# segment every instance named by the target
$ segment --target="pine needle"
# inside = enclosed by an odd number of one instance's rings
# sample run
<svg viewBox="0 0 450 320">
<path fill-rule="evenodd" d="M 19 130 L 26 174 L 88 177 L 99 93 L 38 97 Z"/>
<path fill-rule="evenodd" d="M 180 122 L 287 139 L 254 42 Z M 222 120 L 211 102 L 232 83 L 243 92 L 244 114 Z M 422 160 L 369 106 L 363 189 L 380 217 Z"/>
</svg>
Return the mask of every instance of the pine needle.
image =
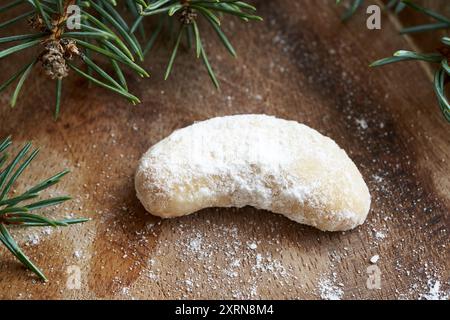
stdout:
<svg viewBox="0 0 450 320">
<path fill-rule="evenodd" d="M 49 226 L 53 227 L 66 226 L 85 222 L 89 219 L 73 219 L 53 220 L 37 214 L 33 213 L 33 211 L 50 207 L 64 202 L 71 199 L 69 196 L 58 197 L 35 201 L 34 199 L 38 197 L 40 192 L 50 187 L 59 182 L 62 177 L 67 174 L 66 170 L 30 188 L 19 196 L 10 196 L 10 189 L 38 154 L 38 149 L 32 150 L 32 143 L 27 143 L 7 165 L 5 160 L 9 157 L 6 151 L 12 144 L 10 137 L 0 141 L 0 174 L 0 242 L 26 267 L 34 273 L 42 280 L 47 281 L 47 279 L 43 272 L 30 260 L 13 238 L 8 229 L 9 226 L 26 227 L 40 227 Z"/>
</svg>

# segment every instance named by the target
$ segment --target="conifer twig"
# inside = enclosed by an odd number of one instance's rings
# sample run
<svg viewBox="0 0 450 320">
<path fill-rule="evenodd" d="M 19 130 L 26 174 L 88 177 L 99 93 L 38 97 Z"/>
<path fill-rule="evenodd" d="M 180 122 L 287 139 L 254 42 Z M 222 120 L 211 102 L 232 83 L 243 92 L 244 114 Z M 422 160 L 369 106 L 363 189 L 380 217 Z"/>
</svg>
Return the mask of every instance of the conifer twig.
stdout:
<svg viewBox="0 0 450 320">
<path fill-rule="evenodd" d="M 0 24 L 0 29 L 6 28 L 17 23 L 23 23 L 27 18 L 29 27 L 26 33 L 0 38 L 0 45 L 8 45 L 5 49 L 0 49 L 0 61 L 18 54 L 25 50 L 35 49 L 36 54 L 32 64 L 21 69 L 0 86 L 0 93 L 19 79 L 15 92 L 11 99 L 11 106 L 15 105 L 24 82 L 36 66 L 40 66 L 47 75 L 56 82 L 56 98 L 55 117 L 59 115 L 60 110 L 63 81 L 69 74 L 71 68 L 75 74 L 83 77 L 96 84 L 119 94 L 135 104 L 140 102 L 138 98 L 130 93 L 127 87 L 122 68 L 128 68 L 142 77 L 149 77 L 148 73 L 135 62 L 135 56 L 142 58 L 143 54 L 140 44 L 124 25 L 121 17 L 109 0 L 31 0 L 13 1 L 8 4 L 0 7 L 0 16 L 6 14 L 13 8 L 20 7 L 25 13 Z M 102 68 L 98 62 L 90 58 L 92 52 L 97 57 L 110 62 L 117 78 Z M 69 7 L 76 4 L 80 10 L 79 16 L 70 15 Z M 73 25 L 73 29 L 68 28 L 68 23 L 71 19 L 78 22 Z M 88 72 L 79 72 L 81 67 L 82 63 Z"/>
<path fill-rule="evenodd" d="M 49 226 L 53 227 L 66 226 L 80 223 L 88 221 L 87 219 L 71 219 L 53 220 L 33 212 L 36 210 L 51 207 L 71 199 L 66 196 L 49 198 L 44 200 L 36 200 L 40 192 L 54 185 L 59 182 L 61 178 L 67 174 L 67 170 L 61 172 L 47 179 L 28 189 L 20 195 L 11 195 L 11 189 L 24 171 L 38 154 L 38 149 L 32 150 L 32 146 L 29 141 L 8 164 L 7 161 L 9 155 L 5 152 L 12 143 L 9 137 L 0 142 L 0 242 L 25 266 L 33 272 L 41 279 L 45 281 L 48 280 L 43 273 L 25 254 L 11 235 L 8 228 L 9 226 L 24 227 L 38 227 Z"/>
<path fill-rule="evenodd" d="M 441 37 L 442 46 L 435 52 L 426 54 L 404 50 L 400 50 L 394 53 L 392 57 L 381 59 L 372 63 L 370 67 L 378 67 L 398 62 L 407 61 L 422 61 L 435 64 L 436 68 L 433 84 L 435 93 L 438 101 L 438 104 L 445 119 L 450 123 L 450 102 L 446 94 L 446 85 L 450 78 L 450 69 L 449 65 L 450 57 L 450 37 Z M 450 18 L 442 14 L 419 5 L 413 1 L 409 0 L 392 0 L 387 4 L 388 8 L 395 8 L 396 13 L 407 7 L 421 13 L 435 21 L 435 22 L 404 28 L 399 32 L 402 34 L 407 34 L 450 29 Z M 362 4 L 364 0 L 354 0 L 353 4 L 344 16 L 346 18 L 350 17 Z M 337 0 L 338 5 L 343 1 Z"/>
<path fill-rule="evenodd" d="M 0 93 L 18 80 L 15 93 L 11 99 L 11 106 L 15 105 L 25 81 L 38 65 L 51 79 L 56 80 L 55 119 L 60 113 L 64 79 L 71 72 L 86 79 L 90 82 L 120 95 L 135 105 L 141 101 L 129 91 L 124 69 L 127 68 L 142 77 L 150 76 L 136 61 L 143 61 L 145 55 L 149 53 L 158 37 L 167 34 L 162 32 L 165 25 L 175 26 L 179 24 L 176 42 L 168 63 L 165 79 L 170 75 L 180 46 L 186 36 L 189 48 L 196 44 L 196 57 L 202 59 L 215 86 L 219 86 L 217 79 L 207 58 L 204 41 L 201 37 L 197 17 L 202 17 L 213 29 L 231 55 L 236 56 L 236 52 L 222 29 L 223 17 L 234 16 L 245 22 L 262 19 L 254 14 L 256 8 L 242 1 L 234 0 L 126 0 L 123 7 L 129 10 L 134 20 L 130 22 L 125 19 L 123 12 L 119 11 L 116 1 L 106 0 L 8 0 L 12 2 L 0 7 L 0 17 L 14 8 L 20 7 L 23 13 L 0 24 L 0 30 L 28 20 L 29 26 L 22 34 L 12 35 L 0 38 L 0 45 L 8 46 L 0 50 L 0 60 L 16 56 L 24 51 L 35 49 L 34 61 L 21 68 L 0 86 Z M 151 32 L 147 32 L 143 23 L 146 17 L 158 16 L 158 24 Z M 80 10 L 79 21 L 74 29 L 69 28 L 69 23 L 77 17 L 72 16 L 69 9 L 75 4 Z M 102 66 L 109 65 L 109 69 Z"/>
<path fill-rule="evenodd" d="M 185 37 L 188 48 L 196 47 L 196 57 L 201 58 L 215 86 L 219 89 L 219 83 L 211 66 L 209 63 L 204 44 L 200 32 L 198 21 L 200 17 L 208 24 L 212 27 L 226 49 L 234 58 L 238 55 L 222 28 L 222 22 L 225 16 L 234 16 L 244 22 L 255 21 L 262 21 L 261 17 L 255 15 L 256 8 L 246 2 L 235 0 L 141 0 L 136 2 L 136 10 L 141 16 L 135 22 L 131 28 L 131 32 L 134 32 L 143 26 L 143 23 L 146 17 L 152 17 L 156 16 L 160 17 L 158 25 L 145 47 L 145 53 L 151 50 L 156 38 L 160 35 L 163 24 L 166 22 L 173 27 L 176 22 L 179 26 L 175 38 L 175 43 L 166 69 L 165 78 L 166 80 L 172 71 L 181 41 Z"/>
</svg>

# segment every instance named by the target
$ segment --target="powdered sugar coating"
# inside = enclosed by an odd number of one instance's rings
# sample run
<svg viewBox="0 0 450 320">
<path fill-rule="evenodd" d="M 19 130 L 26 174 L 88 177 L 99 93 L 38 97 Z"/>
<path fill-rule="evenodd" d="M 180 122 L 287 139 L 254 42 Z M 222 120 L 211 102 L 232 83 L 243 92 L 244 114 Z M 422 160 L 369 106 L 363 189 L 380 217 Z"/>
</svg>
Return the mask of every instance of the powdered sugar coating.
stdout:
<svg viewBox="0 0 450 320">
<path fill-rule="evenodd" d="M 322 230 L 337 231 L 349 230 L 363 223 L 370 208 L 370 196 L 369 191 L 359 171 L 344 151 L 332 140 L 305 125 L 264 115 L 237 115 L 210 119 L 176 131 L 152 147 L 142 158 L 138 167 L 135 180 L 137 195 L 147 210 L 152 214 L 166 218 L 182 216 L 209 207 L 239 207 L 250 206 L 282 214 L 295 221 L 316 227 Z"/>
</svg>

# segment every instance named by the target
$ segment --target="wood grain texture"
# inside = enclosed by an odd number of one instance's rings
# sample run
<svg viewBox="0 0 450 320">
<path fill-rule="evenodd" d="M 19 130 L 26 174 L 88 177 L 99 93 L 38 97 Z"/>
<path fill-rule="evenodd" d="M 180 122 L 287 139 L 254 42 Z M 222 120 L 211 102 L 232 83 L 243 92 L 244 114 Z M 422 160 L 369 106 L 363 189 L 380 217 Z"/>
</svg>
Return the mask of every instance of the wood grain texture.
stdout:
<svg viewBox="0 0 450 320">
<path fill-rule="evenodd" d="M 380 299 L 419 298 L 428 292 L 435 281 L 440 281 L 442 293 L 448 292 L 449 270 L 450 144 L 449 127 L 440 114 L 429 80 L 419 64 L 401 64 L 374 70 L 367 68 L 370 62 L 408 45 L 384 15 L 382 31 L 368 31 L 362 14 L 344 25 L 339 21 L 341 10 L 327 1 L 262 1 L 254 1 L 265 21 L 256 25 L 227 24 L 226 29 L 239 54 L 237 60 L 230 58 L 220 45 L 207 47 L 222 86 L 221 92 L 214 90 L 202 65 L 192 58 L 193 53 L 184 52 L 177 58 L 172 75 L 167 82 L 162 79 L 170 48 L 162 43 L 146 65 L 153 77 L 143 80 L 131 76 L 130 87 L 144 102 L 134 108 L 123 100 L 99 88 L 89 89 L 84 81 L 71 79 L 65 84 L 61 119 L 52 121 L 54 84 L 35 72 L 15 110 L 9 109 L 7 93 L 0 95 L 0 137 L 12 134 L 16 145 L 32 138 L 42 153 L 22 177 L 22 182 L 35 181 L 65 168 L 71 169 L 71 175 L 51 190 L 51 194 L 71 194 L 75 199 L 48 214 L 60 217 L 70 213 L 91 218 L 90 223 L 59 230 L 13 230 L 29 255 L 52 281 L 42 284 L 23 269 L 5 249 L 0 249 L 0 298 L 47 299 L 113 298 L 117 299 L 214 298 L 268 298 L 313 299 L 330 297 L 329 289 L 343 298 Z M 264 113 L 304 123 L 331 137 L 348 152 L 363 174 L 373 197 L 372 209 L 366 224 L 351 232 L 327 233 L 296 224 L 283 217 L 253 209 L 207 209 L 195 215 L 173 220 L 161 220 L 147 214 L 135 196 L 133 177 L 139 158 L 150 146 L 177 129 L 211 117 L 244 113 Z M 380 255 L 381 289 L 371 290 L 366 287 L 368 260 L 375 254 Z M 81 288 L 72 291 L 67 285 L 69 266 L 80 267 Z M 23 60 L 1 61 L 2 78 L 6 78 Z M 211 31 L 205 37 L 216 39 Z"/>
</svg>

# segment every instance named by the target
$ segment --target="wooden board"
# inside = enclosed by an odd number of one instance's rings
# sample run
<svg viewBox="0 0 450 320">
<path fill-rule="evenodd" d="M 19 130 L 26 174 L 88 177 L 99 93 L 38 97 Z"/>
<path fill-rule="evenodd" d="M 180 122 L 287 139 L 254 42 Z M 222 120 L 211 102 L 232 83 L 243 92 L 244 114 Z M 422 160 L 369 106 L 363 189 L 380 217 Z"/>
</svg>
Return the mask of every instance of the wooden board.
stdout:
<svg viewBox="0 0 450 320">
<path fill-rule="evenodd" d="M 419 63 L 401 64 L 374 70 L 367 68 L 370 62 L 409 45 L 397 32 L 391 20 L 383 15 L 382 31 L 367 31 L 363 13 L 345 25 L 338 20 L 342 11 L 329 1 L 261 1 L 255 1 L 265 22 L 257 24 L 227 23 L 226 29 L 239 54 L 234 60 L 213 39 L 207 49 L 222 85 L 221 92 L 214 90 L 202 65 L 192 57 L 193 53 L 184 52 L 177 58 L 173 74 L 167 82 L 162 79 L 170 48 L 162 43 L 146 64 L 153 77 L 143 80 L 131 76 L 130 87 L 144 102 L 135 107 L 100 88 L 89 89 L 84 81 L 71 79 L 65 84 L 61 119 L 55 122 L 52 118 L 54 87 L 52 82 L 34 72 L 25 92 L 14 111 L 8 107 L 8 94 L 0 95 L 1 120 L 0 137 L 12 134 L 18 146 L 31 138 L 42 153 L 22 178 L 23 182 L 37 181 L 65 168 L 73 171 L 50 194 L 71 194 L 75 199 L 48 214 L 62 218 L 70 213 L 93 219 L 89 223 L 64 229 L 13 230 L 25 250 L 49 277 L 50 283 L 41 283 L 21 267 L 4 248 L 0 248 L 0 298 L 45 299 L 111 298 L 115 299 L 220 298 L 283 298 L 298 299 L 339 298 L 414 299 L 432 293 L 440 283 L 436 296 L 445 296 L 449 289 L 449 263 L 450 149 L 449 126 L 440 115 L 429 79 Z M 264 113 L 305 123 L 336 140 L 351 156 L 367 181 L 373 198 L 372 210 L 366 223 L 350 233 L 326 233 L 294 223 L 280 216 L 252 209 L 208 209 L 195 215 L 173 220 L 161 220 L 148 215 L 135 197 L 133 175 L 140 156 L 152 145 L 176 129 L 211 117 L 243 113 Z M 367 288 L 369 258 L 380 255 L 381 289 Z M 23 60 L 1 61 L 2 78 L 6 78 Z M 81 287 L 74 289 L 71 282 L 78 273 Z M 210 32 L 204 36 L 215 39 L 215 35 Z"/>
</svg>

